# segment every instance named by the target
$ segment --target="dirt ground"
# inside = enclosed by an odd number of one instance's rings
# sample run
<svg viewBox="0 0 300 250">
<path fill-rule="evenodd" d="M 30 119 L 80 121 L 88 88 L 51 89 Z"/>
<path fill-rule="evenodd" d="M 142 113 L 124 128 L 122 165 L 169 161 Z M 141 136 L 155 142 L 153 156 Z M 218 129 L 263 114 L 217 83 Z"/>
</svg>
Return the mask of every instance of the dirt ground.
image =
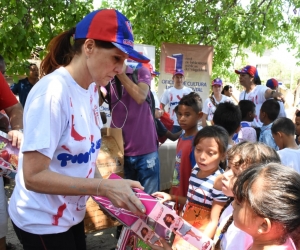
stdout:
<svg viewBox="0 0 300 250">
<path fill-rule="evenodd" d="M 105 250 L 111 250 L 115 249 L 117 242 L 116 235 L 116 231 L 117 233 L 116 227 L 106 229 L 87 234 L 86 243 L 87 241 L 87 250 L 94 250 L 98 249 Z M 6 239 L 6 241 L 11 243 L 15 245 L 17 250 L 21 250 L 23 249 L 13 229 L 13 227 L 11 222 L 9 219 L 8 228 L 8 233 Z M 10 179 L 10 184 L 5 186 L 7 196 L 9 198 L 12 192 L 14 185 L 14 181 Z"/>
</svg>

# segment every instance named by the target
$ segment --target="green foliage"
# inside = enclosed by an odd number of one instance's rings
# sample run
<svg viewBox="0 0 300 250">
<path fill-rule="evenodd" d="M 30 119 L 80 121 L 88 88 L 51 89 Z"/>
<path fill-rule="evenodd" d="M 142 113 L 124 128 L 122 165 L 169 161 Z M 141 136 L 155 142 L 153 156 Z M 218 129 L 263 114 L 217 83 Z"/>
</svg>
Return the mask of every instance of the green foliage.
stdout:
<svg viewBox="0 0 300 250">
<path fill-rule="evenodd" d="M 247 56 L 244 49 L 248 48 L 260 55 L 266 50 L 277 46 L 283 43 L 290 44 L 291 48 L 298 48 L 300 50 L 296 37 L 299 33 L 300 17 L 292 12 L 300 1 L 296 0 L 250 0 L 248 6 L 244 3 L 248 1 L 226 0 L 179 0 L 173 1 L 167 0 L 163 1 L 159 0 L 124 0 L 122 1 L 109 1 L 105 2 L 105 6 L 115 8 L 119 10 L 132 22 L 136 43 L 150 44 L 156 46 L 156 58 L 159 58 L 160 52 L 160 47 L 162 42 L 208 45 L 214 46 L 213 70 L 213 77 L 221 76 L 232 82 L 236 80 L 236 76 L 233 72 L 235 58 L 239 56 L 243 58 Z M 159 60 L 157 60 L 156 68 L 159 66 Z"/>
<path fill-rule="evenodd" d="M 59 33 L 72 27 L 92 10 L 92 0 L 81 1 L 79 0 L 24 0 L 0 0 L 0 54 L 4 57 L 8 67 L 7 73 L 18 75 L 26 73 L 26 60 L 30 58 L 33 51 L 38 47 L 45 48 L 50 40 Z"/>
</svg>

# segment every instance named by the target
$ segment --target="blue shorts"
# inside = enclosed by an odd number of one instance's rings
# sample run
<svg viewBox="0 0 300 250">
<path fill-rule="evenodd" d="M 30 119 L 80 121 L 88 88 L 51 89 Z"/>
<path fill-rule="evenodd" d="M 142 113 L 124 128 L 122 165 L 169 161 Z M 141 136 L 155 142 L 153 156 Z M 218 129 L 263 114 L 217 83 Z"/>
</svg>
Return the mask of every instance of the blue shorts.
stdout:
<svg viewBox="0 0 300 250">
<path fill-rule="evenodd" d="M 158 151 L 144 155 L 136 156 L 124 156 L 124 175 L 126 179 L 129 179 L 139 181 L 144 188 L 144 191 L 149 194 L 151 194 L 155 192 L 160 191 L 160 165 L 159 160 Z"/>
</svg>

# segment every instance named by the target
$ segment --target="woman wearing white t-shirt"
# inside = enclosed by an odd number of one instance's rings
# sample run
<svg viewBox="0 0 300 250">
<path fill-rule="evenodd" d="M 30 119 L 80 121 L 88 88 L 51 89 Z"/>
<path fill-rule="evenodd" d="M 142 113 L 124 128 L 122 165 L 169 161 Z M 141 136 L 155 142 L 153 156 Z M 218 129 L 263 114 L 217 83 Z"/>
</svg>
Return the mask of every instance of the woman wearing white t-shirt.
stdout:
<svg viewBox="0 0 300 250">
<path fill-rule="evenodd" d="M 203 112 L 202 121 L 202 127 L 208 126 L 207 125 L 207 121 L 211 121 L 213 118 L 214 113 L 218 104 L 221 103 L 228 102 L 232 102 L 230 98 L 226 96 L 221 94 L 222 90 L 222 80 L 219 78 L 217 78 L 212 81 L 212 88 L 213 92 L 211 96 L 205 100 L 202 111 Z"/>
<path fill-rule="evenodd" d="M 101 137 L 100 130 L 103 125 L 100 118 L 98 90 L 100 86 L 105 86 L 116 74 L 124 75 L 124 60 L 129 58 L 142 62 L 149 62 L 147 58 L 133 50 L 133 36 L 129 20 L 118 11 L 111 9 L 102 9 L 90 13 L 74 27 L 53 38 L 48 48 L 49 52 L 46 56 L 41 65 L 42 78 L 29 93 L 24 112 L 24 140 L 20 150 L 16 185 L 9 204 L 9 213 L 16 233 L 25 250 L 38 249 L 64 249 L 85 250 L 86 246 L 83 220 L 86 212 L 86 201 L 90 195 L 104 196 L 110 199 L 115 206 L 124 208 L 141 215 L 146 211 L 141 202 L 135 195 L 131 188 L 143 188 L 139 182 L 128 180 L 111 180 L 102 178 L 96 166 L 96 160 L 101 144 Z"/>
<path fill-rule="evenodd" d="M 240 70 L 235 70 L 235 74 L 239 74 L 239 79 L 240 83 L 245 89 L 245 90 L 241 92 L 239 99 L 240 100 L 249 100 L 253 102 L 256 106 L 256 116 L 253 122 L 252 123 L 252 127 L 261 127 L 262 123 L 260 122 L 258 114 L 260 113 L 260 110 L 262 105 L 265 100 L 272 98 L 277 98 L 278 100 L 282 100 L 284 101 L 282 94 L 271 89 L 265 86 L 261 85 L 261 81 L 257 71 L 256 67 L 248 65 L 246 66 Z"/>
</svg>

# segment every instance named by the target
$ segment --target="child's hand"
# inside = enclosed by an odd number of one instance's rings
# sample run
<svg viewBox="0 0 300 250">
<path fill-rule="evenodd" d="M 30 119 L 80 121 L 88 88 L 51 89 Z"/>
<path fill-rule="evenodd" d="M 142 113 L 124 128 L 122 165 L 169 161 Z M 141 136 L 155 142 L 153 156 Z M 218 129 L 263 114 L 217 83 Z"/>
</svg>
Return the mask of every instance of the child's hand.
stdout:
<svg viewBox="0 0 300 250">
<path fill-rule="evenodd" d="M 162 192 L 156 192 L 151 195 L 153 196 L 161 199 L 163 199 L 159 201 L 162 203 L 166 201 L 170 201 L 172 200 L 172 196 L 170 194 Z"/>
</svg>

